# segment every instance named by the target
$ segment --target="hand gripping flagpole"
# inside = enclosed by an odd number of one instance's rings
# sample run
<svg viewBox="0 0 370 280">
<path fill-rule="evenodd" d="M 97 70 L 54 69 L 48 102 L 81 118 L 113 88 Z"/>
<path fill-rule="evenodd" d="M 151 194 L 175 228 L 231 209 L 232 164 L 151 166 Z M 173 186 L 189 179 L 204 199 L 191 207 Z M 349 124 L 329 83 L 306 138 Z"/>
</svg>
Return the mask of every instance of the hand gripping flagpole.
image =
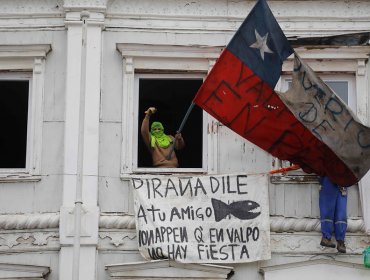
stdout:
<svg viewBox="0 0 370 280">
<path fill-rule="evenodd" d="M 179 128 L 176 133 L 181 133 L 182 130 L 195 104 L 196 103 L 191 102 L 191 103 L 181 123 Z M 175 139 L 172 144 L 171 149 L 167 157 L 165 158 L 168 160 L 170 160 L 173 152 L 175 148 L 176 143 L 176 139 Z"/>
</svg>

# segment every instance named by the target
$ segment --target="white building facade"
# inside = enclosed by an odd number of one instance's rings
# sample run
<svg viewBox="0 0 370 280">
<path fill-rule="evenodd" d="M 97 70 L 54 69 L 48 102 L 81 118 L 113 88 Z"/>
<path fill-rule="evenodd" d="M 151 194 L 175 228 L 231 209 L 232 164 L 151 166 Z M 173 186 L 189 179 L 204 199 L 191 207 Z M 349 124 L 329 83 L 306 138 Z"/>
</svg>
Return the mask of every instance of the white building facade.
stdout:
<svg viewBox="0 0 370 280">
<path fill-rule="evenodd" d="M 155 105 L 170 124 L 169 128 L 175 131 L 197 89 L 256 1 L 202 0 L 187 1 L 179 0 L 93 0 L 7 0 L 0 3 L 0 79 L 3 110 L 2 154 L 6 155 L 0 164 L 0 279 L 82 279 L 86 280 L 131 279 L 259 279 L 370 279 L 370 270 L 363 267 L 362 251 L 370 244 L 370 179 L 366 176 L 358 185 L 349 188 L 348 213 L 347 254 L 338 254 L 335 249 L 322 248 L 319 244 L 321 240 L 318 201 L 319 184 L 316 177 L 298 172 L 288 175 L 271 175 L 269 188 L 271 243 L 272 258 L 267 261 L 222 265 L 182 264 L 171 261 L 146 262 L 138 253 L 132 195 L 128 179 L 134 174 L 152 174 L 158 172 L 149 166 L 140 142 L 139 129 L 146 106 Z M 370 125 L 370 71 L 369 54 L 370 6 L 368 0 L 269 0 L 268 4 L 284 32 L 296 50 L 322 78 L 332 86 L 365 124 Z M 182 132 L 188 146 L 196 148 L 179 156 L 184 164 L 176 172 L 181 174 L 266 173 L 284 164 L 239 136 L 198 108 Z M 283 66 L 283 74 L 277 86 L 278 91 L 288 89 L 293 65 L 291 57 Z M 171 169 L 160 172 L 174 173 Z"/>
</svg>

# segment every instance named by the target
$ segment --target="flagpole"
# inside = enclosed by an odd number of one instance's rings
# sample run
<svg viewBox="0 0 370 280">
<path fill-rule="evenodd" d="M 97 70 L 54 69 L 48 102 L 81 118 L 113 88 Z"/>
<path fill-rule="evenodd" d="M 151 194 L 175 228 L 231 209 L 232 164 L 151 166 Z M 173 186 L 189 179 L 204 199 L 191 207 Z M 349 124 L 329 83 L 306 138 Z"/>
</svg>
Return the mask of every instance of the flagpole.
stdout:
<svg viewBox="0 0 370 280">
<path fill-rule="evenodd" d="M 195 104 L 196 103 L 191 102 L 191 103 L 181 123 L 179 128 L 176 133 L 181 133 L 182 130 Z M 171 147 L 171 149 L 167 157 L 166 158 L 168 161 L 171 157 L 172 153 L 174 150 L 176 143 L 176 138 Z"/>
</svg>

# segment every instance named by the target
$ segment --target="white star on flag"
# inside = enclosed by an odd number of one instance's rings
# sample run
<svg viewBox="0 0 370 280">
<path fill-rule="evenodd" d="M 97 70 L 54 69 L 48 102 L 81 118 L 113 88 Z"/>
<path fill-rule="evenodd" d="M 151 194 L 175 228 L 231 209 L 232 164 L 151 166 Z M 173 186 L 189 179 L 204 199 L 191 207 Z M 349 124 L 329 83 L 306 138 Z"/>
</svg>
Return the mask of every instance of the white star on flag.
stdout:
<svg viewBox="0 0 370 280">
<path fill-rule="evenodd" d="M 273 51 L 271 51 L 267 45 L 268 32 L 267 34 L 262 37 L 260 35 L 257 31 L 258 30 L 255 30 L 256 42 L 249 46 L 252 48 L 255 48 L 260 50 L 260 55 L 261 53 L 262 60 L 264 60 L 264 53 L 273 53 Z"/>
</svg>

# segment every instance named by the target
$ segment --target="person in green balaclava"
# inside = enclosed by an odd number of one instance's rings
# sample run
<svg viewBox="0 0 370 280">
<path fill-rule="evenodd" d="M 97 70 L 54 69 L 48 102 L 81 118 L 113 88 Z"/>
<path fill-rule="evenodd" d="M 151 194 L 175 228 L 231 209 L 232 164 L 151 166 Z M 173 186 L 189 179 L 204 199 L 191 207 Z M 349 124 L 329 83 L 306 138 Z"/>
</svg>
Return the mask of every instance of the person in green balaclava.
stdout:
<svg viewBox="0 0 370 280">
<path fill-rule="evenodd" d="M 175 137 L 165 134 L 164 129 L 162 123 L 157 121 L 153 122 L 149 132 L 149 126 L 150 116 L 156 112 L 156 107 L 149 107 L 145 112 L 145 117 L 143 121 L 142 120 L 141 133 L 142 137 L 145 144 L 151 153 L 153 165 L 154 167 L 167 168 L 175 168 L 179 166 L 177 157 L 174 151 L 171 152 L 173 144 L 175 140 L 175 150 L 181 150 L 185 145 L 184 139 L 182 137 L 181 133 L 176 133 Z M 169 154 L 171 154 L 170 159 Z"/>
<path fill-rule="evenodd" d="M 170 137 L 164 133 L 164 128 L 161 122 L 153 122 L 151 126 L 151 147 L 154 148 L 156 144 L 160 147 L 163 148 L 168 148 L 173 141 L 172 141 L 171 137 Z"/>
</svg>

